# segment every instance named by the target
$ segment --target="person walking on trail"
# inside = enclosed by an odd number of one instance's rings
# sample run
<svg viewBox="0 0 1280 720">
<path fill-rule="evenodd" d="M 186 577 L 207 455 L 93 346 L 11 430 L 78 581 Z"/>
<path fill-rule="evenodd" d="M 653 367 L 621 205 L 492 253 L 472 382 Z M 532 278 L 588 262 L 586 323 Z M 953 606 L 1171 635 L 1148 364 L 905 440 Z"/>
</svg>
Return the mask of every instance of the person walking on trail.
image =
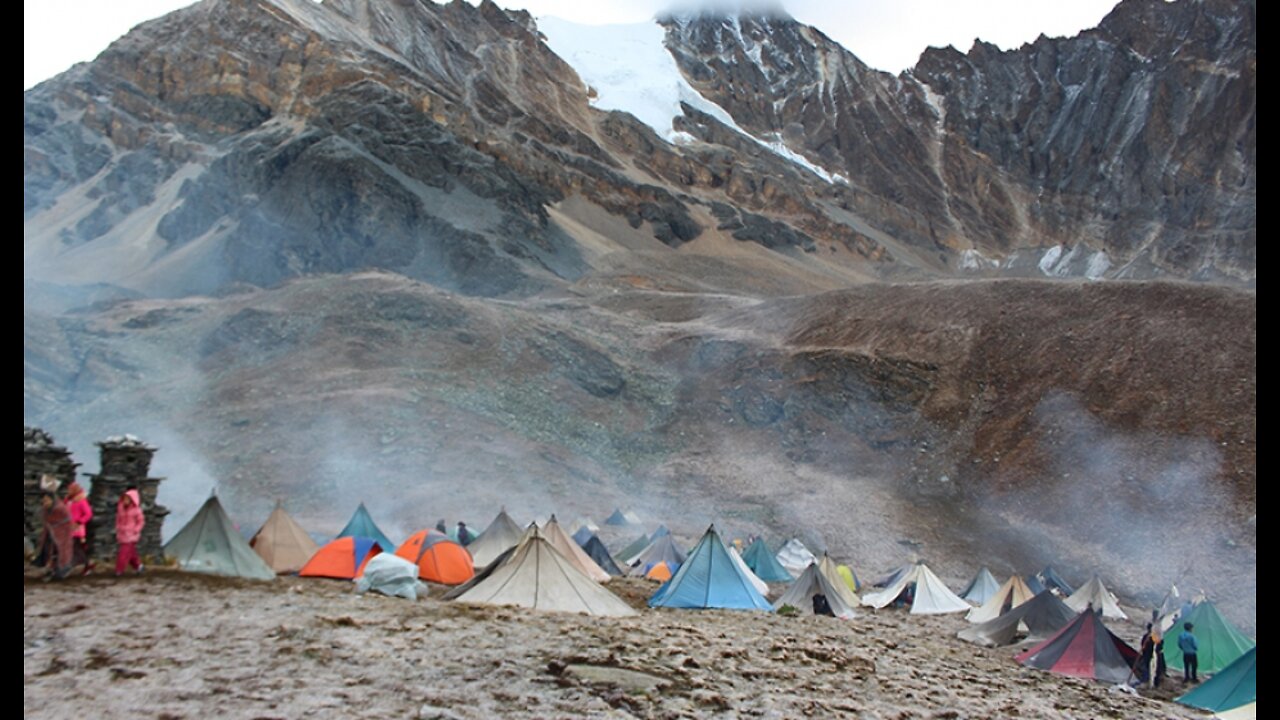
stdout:
<svg viewBox="0 0 1280 720">
<path fill-rule="evenodd" d="M 45 549 L 46 580 L 65 578 L 72 566 L 74 541 L 72 535 L 73 523 L 66 505 L 57 495 L 58 481 L 47 474 L 41 481 L 41 508 L 42 530 L 40 546 Z"/>
<path fill-rule="evenodd" d="M 87 525 L 93 516 L 92 508 L 82 487 L 77 482 L 73 481 L 67 487 L 65 500 L 72 523 L 73 555 L 72 565 L 83 565 L 83 574 L 89 574 L 95 565 L 89 557 L 86 538 Z"/>
<path fill-rule="evenodd" d="M 145 524 L 145 517 L 140 506 L 140 496 L 136 487 L 130 487 L 121 496 L 117 504 L 115 525 L 118 550 L 115 571 L 117 577 L 122 576 L 126 568 L 131 568 L 140 574 L 145 570 L 140 560 L 137 547 Z"/>
<path fill-rule="evenodd" d="M 1184 683 L 1198 683 L 1198 641 L 1193 633 L 1194 625 L 1190 621 L 1183 624 L 1184 628 L 1178 638 L 1178 646 L 1183 655 L 1184 673 Z"/>
</svg>

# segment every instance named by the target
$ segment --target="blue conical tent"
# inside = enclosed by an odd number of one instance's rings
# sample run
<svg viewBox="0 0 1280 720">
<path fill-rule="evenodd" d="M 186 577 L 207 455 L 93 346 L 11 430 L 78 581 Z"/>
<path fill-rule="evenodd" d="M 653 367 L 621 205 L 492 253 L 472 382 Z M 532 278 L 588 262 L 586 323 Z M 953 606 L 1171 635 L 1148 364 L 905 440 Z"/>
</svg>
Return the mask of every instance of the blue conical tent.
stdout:
<svg viewBox="0 0 1280 720">
<path fill-rule="evenodd" d="M 337 538 L 348 537 L 360 537 L 371 538 L 384 548 L 393 548 L 397 547 L 378 527 L 363 503 L 361 503 L 345 527 L 338 533 Z"/>
<path fill-rule="evenodd" d="M 757 577 L 767 583 L 791 583 L 794 579 L 788 571 L 779 563 L 774 554 L 770 552 L 762 537 L 757 537 L 742 555 L 743 561 Z"/>
<path fill-rule="evenodd" d="M 676 574 L 653 595 L 648 604 L 652 607 L 692 608 L 754 609 L 772 612 L 771 604 L 756 591 L 749 579 L 743 574 L 713 527 L 711 526 Z"/>
<path fill-rule="evenodd" d="M 579 546 L 584 547 L 589 540 L 593 537 L 595 537 L 595 533 L 590 528 L 583 526 L 573 533 L 571 537 Z"/>
<path fill-rule="evenodd" d="M 1201 685 L 1180 697 L 1176 698 L 1177 702 L 1187 705 L 1216 712 L 1224 711 L 1256 701 L 1256 647 L 1249 650 Z"/>
</svg>

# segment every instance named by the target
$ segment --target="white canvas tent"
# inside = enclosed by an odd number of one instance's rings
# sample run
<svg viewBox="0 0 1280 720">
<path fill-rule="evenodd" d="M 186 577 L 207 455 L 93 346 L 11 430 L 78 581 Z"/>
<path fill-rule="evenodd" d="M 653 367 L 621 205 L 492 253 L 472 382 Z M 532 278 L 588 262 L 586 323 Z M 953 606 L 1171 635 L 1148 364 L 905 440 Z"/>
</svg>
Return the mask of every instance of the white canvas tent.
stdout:
<svg viewBox="0 0 1280 720">
<path fill-rule="evenodd" d="M 777 552 L 776 558 L 779 562 L 794 577 L 798 577 L 810 564 L 818 560 L 798 538 L 792 538 Z"/>
<path fill-rule="evenodd" d="M 731 556 L 738 568 L 748 580 L 758 593 L 763 596 L 767 595 L 769 591 L 768 585 L 751 571 L 749 567 L 746 565 L 736 547 L 729 545 L 728 549 Z"/>
<path fill-rule="evenodd" d="M 582 548 L 559 526 L 555 515 L 553 515 L 541 529 L 541 536 L 549 543 L 563 556 L 572 563 L 586 576 L 599 583 L 607 583 L 612 577 L 589 557 Z"/>
<path fill-rule="evenodd" d="M 941 614 L 957 612 L 967 612 L 973 608 L 968 603 L 956 595 L 923 563 L 918 563 L 908 572 L 899 577 L 893 584 L 883 590 L 864 594 L 861 604 L 880 609 L 887 606 L 914 587 L 914 595 L 910 612 L 914 614 Z"/>
<path fill-rule="evenodd" d="M 1096 573 L 1089 581 L 1064 601 L 1070 607 L 1077 612 L 1081 612 L 1091 605 L 1095 611 L 1101 611 L 1104 618 L 1121 620 L 1127 619 L 1127 615 L 1123 612 L 1117 603 L 1114 595 L 1106 589 L 1099 577 Z"/>
<path fill-rule="evenodd" d="M 845 586 L 841 580 L 833 582 L 820 571 L 818 563 L 812 563 L 772 606 L 777 610 L 788 605 L 795 608 L 802 614 L 813 614 L 813 596 L 820 594 L 824 595 L 834 615 L 839 618 L 851 619 L 857 616 L 854 608 L 845 602 L 838 588 Z"/>
<path fill-rule="evenodd" d="M 982 566 L 968 585 L 958 595 L 964 599 L 976 605 L 982 605 L 999 590 L 1000 584 L 986 566 Z"/>
<path fill-rule="evenodd" d="M 967 618 L 971 623 L 984 623 L 994 619 L 1014 608 L 1030 600 L 1034 595 L 1023 579 L 1017 575 L 1013 575 L 981 606 L 973 609 L 968 613 Z"/>
<path fill-rule="evenodd" d="M 473 541 L 466 548 L 473 558 L 473 566 L 478 569 L 485 567 L 505 551 L 518 544 L 524 534 L 522 530 L 502 508 L 499 513 L 484 531 Z"/>
<path fill-rule="evenodd" d="M 457 597 L 459 602 L 495 605 L 510 605 L 546 611 L 583 613 L 602 616 L 625 616 L 635 614 L 635 610 L 584 573 L 547 541 L 540 530 L 535 526 L 530 528 L 525 538 L 505 562 L 494 570 L 489 576 Z"/>
</svg>

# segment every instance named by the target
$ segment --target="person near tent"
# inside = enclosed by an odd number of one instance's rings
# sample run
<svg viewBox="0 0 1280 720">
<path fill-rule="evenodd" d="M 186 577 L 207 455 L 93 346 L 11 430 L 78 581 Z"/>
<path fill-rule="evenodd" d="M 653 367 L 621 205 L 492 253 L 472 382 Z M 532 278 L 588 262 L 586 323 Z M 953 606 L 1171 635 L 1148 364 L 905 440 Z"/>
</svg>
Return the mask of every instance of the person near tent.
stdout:
<svg viewBox="0 0 1280 720">
<path fill-rule="evenodd" d="M 1138 685 L 1148 684 L 1151 678 L 1151 671 L 1155 648 L 1155 639 L 1152 623 L 1148 623 L 1139 643 L 1139 657 L 1134 669 L 1134 674 Z"/>
<path fill-rule="evenodd" d="M 1152 682 L 1152 688 L 1158 689 L 1167 675 L 1167 666 L 1164 651 L 1164 638 L 1159 623 L 1155 623 L 1152 633 L 1153 639 L 1153 646 L 1155 658 L 1155 665 L 1154 674 Z"/>
<path fill-rule="evenodd" d="M 1198 641 L 1193 633 L 1194 625 L 1190 622 L 1184 622 L 1183 629 L 1178 638 L 1178 646 L 1183 654 L 1184 674 L 1184 683 L 1198 683 Z"/>
<path fill-rule="evenodd" d="M 88 553 L 87 542 L 87 525 L 93 516 L 92 508 L 82 487 L 73 480 L 67 487 L 65 501 L 72 523 L 73 551 L 73 565 L 83 565 L 83 574 L 88 575 L 92 570 L 94 565 Z"/>
<path fill-rule="evenodd" d="M 144 569 L 138 553 L 138 545 L 145 522 L 145 517 L 140 504 L 140 496 L 136 487 L 130 486 L 119 498 L 116 509 L 115 528 L 118 549 L 115 570 L 116 577 L 122 576 L 126 568 L 131 568 L 140 575 Z"/>
<path fill-rule="evenodd" d="M 823 616 L 836 617 L 825 594 L 821 593 L 815 593 L 812 597 L 812 604 L 813 614 L 817 616 Z"/>
<path fill-rule="evenodd" d="M 72 566 L 74 541 L 72 536 L 73 524 L 70 514 L 66 505 L 57 495 L 58 480 L 46 475 L 41 484 L 41 515 L 42 525 L 41 546 L 47 549 L 45 563 L 47 570 L 46 580 L 65 578 Z"/>
<path fill-rule="evenodd" d="M 445 519 L 440 518 L 434 528 L 439 532 L 443 534 L 448 534 L 447 525 Z"/>
<path fill-rule="evenodd" d="M 457 542 L 464 547 L 470 544 L 475 539 L 462 520 L 457 523 Z"/>
</svg>

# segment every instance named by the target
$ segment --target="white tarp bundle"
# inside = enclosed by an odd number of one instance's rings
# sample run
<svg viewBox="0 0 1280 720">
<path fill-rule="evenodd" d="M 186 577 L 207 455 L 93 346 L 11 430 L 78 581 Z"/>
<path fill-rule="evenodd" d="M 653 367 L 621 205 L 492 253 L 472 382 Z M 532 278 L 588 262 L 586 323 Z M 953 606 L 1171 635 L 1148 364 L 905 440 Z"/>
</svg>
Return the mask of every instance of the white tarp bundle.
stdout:
<svg viewBox="0 0 1280 720">
<path fill-rule="evenodd" d="M 415 563 L 392 553 L 379 553 L 368 560 L 361 575 L 355 579 L 357 593 L 373 591 L 389 596 L 412 600 L 416 600 L 420 594 L 427 591 L 427 586 L 418 579 L 419 569 Z"/>
</svg>

